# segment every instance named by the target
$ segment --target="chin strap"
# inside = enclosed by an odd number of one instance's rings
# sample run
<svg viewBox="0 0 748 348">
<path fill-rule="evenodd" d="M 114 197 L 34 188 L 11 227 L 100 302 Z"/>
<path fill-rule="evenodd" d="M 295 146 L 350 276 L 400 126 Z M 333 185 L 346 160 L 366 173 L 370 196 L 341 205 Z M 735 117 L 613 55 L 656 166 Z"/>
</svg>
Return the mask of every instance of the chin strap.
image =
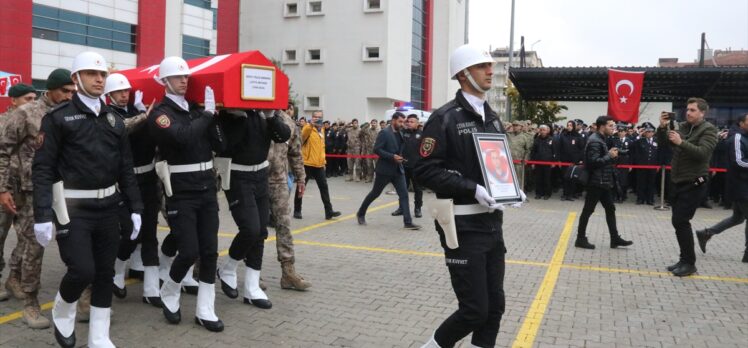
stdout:
<svg viewBox="0 0 748 348">
<path fill-rule="evenodd" d="M 175 92 L 167 78 L 162 79 L 162 80 L 164 84 L 167 88 L 170 93 L 176 95 L 178 94 Z"/>
<path fill-rule="evenodd" d="M 90 98 L 96 99 L 97 97 L 92 95 L 86 91 L 85 87 L 83 85 L 82 81 L 80 77 L 79 72 L 76 72 L 77 79 L 78 81 L 77 85 L 79 90 L 79 92 L 83 93 L 84 95 Z"/>
<path fill-rule="evenodd" d="M 484 89 L 479 86 L 474 79 L 467 68 L 463 69 L 464 74 L 472 86 L 474 88 L 478 91 L 483 93 L 487 93 L 490 89 Z"/>
</svg>

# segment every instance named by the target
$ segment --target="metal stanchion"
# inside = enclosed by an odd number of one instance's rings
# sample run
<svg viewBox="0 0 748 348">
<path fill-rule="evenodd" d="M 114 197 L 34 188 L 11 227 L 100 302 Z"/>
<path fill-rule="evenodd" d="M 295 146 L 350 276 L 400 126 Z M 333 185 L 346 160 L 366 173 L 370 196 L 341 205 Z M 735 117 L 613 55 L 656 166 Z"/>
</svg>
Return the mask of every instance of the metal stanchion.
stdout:
<svg viewBox="0 0 748 348">
<path fill-rule="evenodd" d="M 653 209 L 663 211 L 669 210 L 670 208 L 666 206 L 665 205 L 665 195 L 666 173 L 666 166 L 662 164 L 661 169 L 661 182 L 660 201 L 660 205 L 653 208 Z"/>
</svg>

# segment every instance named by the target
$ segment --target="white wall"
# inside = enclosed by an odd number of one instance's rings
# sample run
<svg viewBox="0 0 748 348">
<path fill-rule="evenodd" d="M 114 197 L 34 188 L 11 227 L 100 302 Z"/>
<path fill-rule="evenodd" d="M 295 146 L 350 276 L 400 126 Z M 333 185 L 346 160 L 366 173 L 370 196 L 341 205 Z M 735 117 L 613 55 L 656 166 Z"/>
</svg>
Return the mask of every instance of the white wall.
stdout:
<svg viewBox="0 0 748 348">
<path fill-rule="evenodd" d="M 437 109 L 450 100 L 454 98 L 456 92 L 459 88 L 459 84 L 449 76 L 449 57 L 456 48 L 464 44 L 465 28 L 465 7 L 466 1 L 438 0 L 434 0 L 433 11 L 434 9 L 433 23 L 432 68 L 432 108 Z"/>
<path fill-rule="evenodd" d="M 574 119 L 581 119 L 587 124 L 591 124 L 599 116 L 607 114 L 607 102 L 567 102 L 561 101 L 559 103 L 568 107 L 568 110 L 562 111 L 559 115 L 567 118 L 567 120 Z M 644 122 L 651 122 L 656 125 L 659 123 L 659 116 L 662 111 L 672 112 L 672 103 L 668 102 L 642 102 L 640 105 L 640 113 L 638 125 Z M 565 124 L 566 121 L 560 122 Z"/>
<path fill-rule="evenodd" d="M 164 56 L 182 56 L 182 23 L 184 6 L 183 4 L 183 0 L 166 0 L 165 9 L 166 9 L 165 28 L 165 39 Z"/>
</svg>

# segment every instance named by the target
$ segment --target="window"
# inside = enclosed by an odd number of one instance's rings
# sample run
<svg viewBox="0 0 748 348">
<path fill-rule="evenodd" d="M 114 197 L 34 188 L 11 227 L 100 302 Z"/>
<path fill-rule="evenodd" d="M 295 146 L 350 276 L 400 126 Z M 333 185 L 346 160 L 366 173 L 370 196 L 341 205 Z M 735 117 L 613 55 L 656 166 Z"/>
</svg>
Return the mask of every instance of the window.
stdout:
<svg viewBox="0 0 748 348">
<path fill-rule="evenodd" d="M 322 104 L 321 97 L 317 96 L 307 96 L 305 99 L 305 110 L 318 110 L 322 108 Z"/>
<path fill-rule="evenodd" d="M 191 59 L 195 58 L 206 57 L 210 55 L 210 40 L 203 39 L 185 35 L 183 35 L 182 53 L 183 59 Z"/>
<path fill-rule="evenodd" d="M 32 23 L 32 36 L 36 38 L 75 44 L 130 53 L 135 53 L 136 31 L 137 26 L 127 23 L 109 19 L 37 4 L 33 4 Z"/>
<path fill-rule="evenodd" d="M 307 16 L 312 16 L 321 15 L 325 14 L 323 12 L 322 0 L 317 0 L 319 1 L 309 1 L 307 4 Z"/>
<path fill-rule="evenodd" d="M 290 2 L 285 4 L 284 9 L 284 16 L 287 17 L 299 17 L 299 13 L 298 4 L 297 2 Z"/>
<path fill-rule="evenodd" d="M 381 12 L 383 11 L 382 7 L 381 0 L 364 0 L 364 12 L 370 13 L 373 12 Z"/>
<path fill-rule="evenodd" d="M 426 0 L 413 0 L 413 7 L 412 30 L 412 40 L 411 81 L 411 103 L 415 109 L 424 109 L 427 90 L 426 81 L 427 60 L 426 57 L 426 44 L 428 28 L 424 20 L 427 16 L 427 12 Z"/>
<path fill-rule="evenodd" d="M 205 9 L 211 9 L 211 0 L 185 0 L 184 3 L 190 5 Z"/>
<path fill-rule="evenodd" d="M 286 49 L 288 50 L 284 50 L 282 63 L 287 64 L 296 64 L 298 63 L 297 56 L 297 51 L 294 49 Z"/>
<path fill-rule="evenodd" d="M 382 59 L 380 53 L 380 47 L 376 46 L 364 46 L 362 60 L 365 61 L 381 61 Z"/>
<path fill-rule="evenodd" d="M 322 63 L 323 62 L 322 51 L 321 49 L 308 49 L 307 52 L 306 58 L 306 62 L 312 64 L 318 63 Z"/>
</svg>

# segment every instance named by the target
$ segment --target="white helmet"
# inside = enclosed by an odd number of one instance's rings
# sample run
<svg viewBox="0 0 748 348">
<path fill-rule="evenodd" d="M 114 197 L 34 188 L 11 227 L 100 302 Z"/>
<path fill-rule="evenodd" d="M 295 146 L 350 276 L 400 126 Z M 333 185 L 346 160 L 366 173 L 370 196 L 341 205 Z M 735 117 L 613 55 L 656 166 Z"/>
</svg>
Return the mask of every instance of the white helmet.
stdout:
<svg viewBox="0 0 748 348">
<path fill-rule="evenodd" d="M 162 60 L 159 66 L 159 74 L 158 78 L 162 80 L 167 77 L 173 76 L 177 76 L 190 75 L 190 69 L 188 65 L 185 60 L 181 58 L 176 56 L 167 57 Z"/>
<path fill-rule="evenodd" d="M 488 51 L 469 44 L 465 44 L 457 48 L 452 54 L 450 58 L 450 75 L 452 79 L 456 79 L 456 75 L 461 71 L 476 64 L 489 63 L 495 63 Z"/>
<path fill-rule="evenodd" d="M 79 54 L 74 58 L 71 72 L 71 76 L 83 70 L 93 70 L 107 72 L 108 74 L 108 70 L 106 60 L 99 54 L 95 52 L 87 51 L 89 52 L 83 52 Z"/>
<path fill-rule="evenodd" d="M 123 75 L 119 73 L 113 73 L 107 77 L 106 81 L 104 94 L 108 94 L 114 91 L 124 90 L 127 89 L 131 89 L 131 86 L 127 78 Z"/>
</svg>

